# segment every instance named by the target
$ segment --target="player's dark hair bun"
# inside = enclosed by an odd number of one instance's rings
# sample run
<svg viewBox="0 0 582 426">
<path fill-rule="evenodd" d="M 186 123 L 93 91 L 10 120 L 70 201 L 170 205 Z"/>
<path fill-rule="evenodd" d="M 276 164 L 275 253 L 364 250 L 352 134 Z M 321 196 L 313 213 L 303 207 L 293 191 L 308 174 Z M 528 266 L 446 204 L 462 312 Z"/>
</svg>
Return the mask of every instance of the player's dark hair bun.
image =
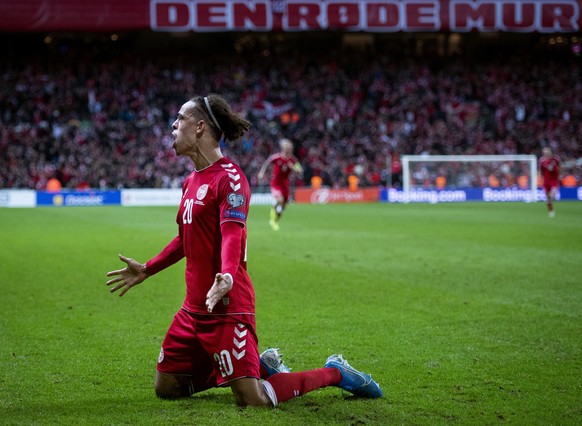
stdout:
<svg viewBox="0 0 582 426">
<path fill-rule="evenodd" d="M 244 118 L 240 113 L 233 112 L 227 101 L 222 96 L 212 93 L 206 96 L 211 111 L 208 110 L 204 97 L 198 97 L 193 99 L 197 106 L 208 116 L 210 124 L 214 132 L 216 138 L 219 139 L 222 132 L 227 140 L 234 141 L 238 139 L 251 127 L 251 123 Z"/>
</svg>

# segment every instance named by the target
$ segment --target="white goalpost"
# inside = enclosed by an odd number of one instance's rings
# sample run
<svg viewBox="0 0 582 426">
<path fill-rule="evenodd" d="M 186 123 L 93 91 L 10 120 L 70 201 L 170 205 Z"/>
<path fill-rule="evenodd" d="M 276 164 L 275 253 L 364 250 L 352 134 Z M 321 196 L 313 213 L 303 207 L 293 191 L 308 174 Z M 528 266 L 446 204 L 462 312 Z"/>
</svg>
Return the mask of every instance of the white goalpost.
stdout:
<svg viewBox="0 0 582 426">
<path fill-rule="evenodd" d="M 520 191 L 528 191 L 522 199 L 527 202 L 535 202 L 537 198 L 537 157 L 533 155 L 406 155 L 401 157 L 402 163 L 402 189 L 405 202 L 415 199 L 411 196 L 415 190 L 432 189 L 436 190 L 451 189 L 484 188 L 513 188 Z"/>
</svg>

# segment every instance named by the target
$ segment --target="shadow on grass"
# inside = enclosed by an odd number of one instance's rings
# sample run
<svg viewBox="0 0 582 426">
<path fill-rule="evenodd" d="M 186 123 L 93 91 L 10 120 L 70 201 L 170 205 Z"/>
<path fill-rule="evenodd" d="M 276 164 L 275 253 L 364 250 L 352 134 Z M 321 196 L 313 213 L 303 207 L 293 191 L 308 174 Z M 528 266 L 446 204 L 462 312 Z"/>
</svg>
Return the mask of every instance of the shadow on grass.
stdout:
<svg viewBox="0 0 582 426">
<path fill-rule="evenodd" d="M 190 398 L 177 400 L 161 400 L 152 393 L 145 396 L 143 392 L 128 398 L 127 393 L 117 396 L 113 395 L 108 397 L 98 396 L 73 399 L 72 393 L 68 395 L 55 395 L 53 401 L 35 401 L 33 394 L 28 400 L 22 399 L 18 401 L 3 401 L 2 425 L 5 418 L 11 424 L 22 424 L 52 422 L 65 424 L 68 418 L 75 418 L 74 422 L 69 424 L 77 423 L 94 419 L 99 419 L 98 423 L 107 423 L 107 419 L 113 421 L 121 419 L 130 419 L 140 417 L 148 418 L 159 416 L 165 417 L 168 413 L 186 411 L 195 406 L 211 409 L 228 405 L 236 406 L 230 392 L 219 394 L 204 394 L 196 395 Z"/>
<path fill-rule="evenodd" d="M 342 424 L 347 425 L 364 424 L 368 425 L 385 424 L 390 421 L 390 402 L 385 398 L 373 400 L 360 398 L 347 395 L 343 396 L 339 393 L 334 395 L 330 394 L 323 395 L 314 393 L 280 404 L 274 411 L 292 422 L 297 421 L 301 424 L 319 425 Z"/>
<path fill-rule="evenodd" d="M 327 424 L 380 424 L 387 419 L 389 403 L 384 399 L 371 401 L 337 395 L 310 394 L 281 404 L 274 409 L 256 408 L 242 408 L 237 406 L 229 390 L 219 390 L 201 394 L 189 398 L 177 400 L 161 400 L 152 395 L 148 397 L 140 396 L 127 397 L 127 395 L 73 399 L 69 396 L 55 396 L 55 401 L 41 402 L 30 400 L 4 404 L 2 424 L 171 424 L 181 424 L 195 417 L 204 424 L 214 424 L 220 418 L 223 424 L 242 420 L 242 424 L 276 424 L 282 421 L 288 425 L 308 423 L 312 425 Z"/>
</svg>

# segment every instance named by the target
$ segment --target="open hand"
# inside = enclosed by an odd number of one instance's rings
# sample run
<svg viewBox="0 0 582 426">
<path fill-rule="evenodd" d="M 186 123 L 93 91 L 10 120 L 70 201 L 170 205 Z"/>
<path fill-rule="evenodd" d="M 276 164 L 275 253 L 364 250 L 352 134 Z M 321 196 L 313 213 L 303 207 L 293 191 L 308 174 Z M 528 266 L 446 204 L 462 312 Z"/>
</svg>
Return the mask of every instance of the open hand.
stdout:
<svg viewBox="0 0 582 426">
<path fill-rule="evenodd" d="M 228 273 L 224 274 L 220 273 L 217 273 L 213 285 L 207 294 L 206 306 L 208 307 L 208 312 L 212 312 L 213 309 L 217 302 L 223 298 L 233 287 L 233 280 L 232 276 Z"/>
<path fill-rule="evenodd" d="M 119 255 L 120 259 L 128 265 L 125 268 L 108 272 L 106 276 L 110 277 L 114 276 L 116 277 L 107 281 L 107 286 L 116 285 L 109 290 L 113 293 L 122 288 L 122 290 L 119 296 L 123 296 L 130 288 L 143 282 L 148 276 L 143 270 L 143 265 L 131 258 L 128 258 L 120 254 Z"/>
</svg>

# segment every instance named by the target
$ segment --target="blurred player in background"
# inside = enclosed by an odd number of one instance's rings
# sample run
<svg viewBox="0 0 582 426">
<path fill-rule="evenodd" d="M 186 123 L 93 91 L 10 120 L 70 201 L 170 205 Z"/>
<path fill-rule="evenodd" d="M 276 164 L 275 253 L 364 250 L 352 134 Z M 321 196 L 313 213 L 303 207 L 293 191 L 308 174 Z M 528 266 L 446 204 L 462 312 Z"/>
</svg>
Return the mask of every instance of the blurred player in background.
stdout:
<svg viewBox="0 0 582 426">
<path fill-rule="evenodd" d="M 380 387 L 370 376 L 353 369 L 341 355 L 330 355 L 322 369 L 292 373 L 283 363 L 277 349 L 269 349 L 259 356 L 255 319 L 255 293 L 246 267 L 246 221 L 249 210 L 250 186 L 240 167 L 222 155 L 219 144 L 222 137 L 232 141 L 239 139 L 251 124 L 233 111 L 223 98 L 217 95 L 194 98 L 182 105 L 172 126 L 176 155 L 191 157 L 195 168 L 182 185 L 182 197 L 177 216 L 178 234 L 159 254 L 143 264 L 119 254 L 126 267 L 106 273 L 111 292 L 121 290 L 120 296 L 150 277 L 186 257 L 186 296 L 164 339 L 158 360 L 155 390 L 158 397 L 171 399 L 185 397 L 218 386 L 230 386 L 237 402 L 241 406 L 271 406 L 322 387 L 338 386 L 358 396 L 374 398 L 383 396 Z"/>
<path fill-rule="evenodd" d="M 539 174 L 543 181 L 543 186 L 546 197 L 546 201 L 549 217 L 555 217 L 554 202 L 559 183 L 560 159 L 552 153 L 552 149 L 548 147 L 544 147 L 542 151 L 542 156 L 539 160 Z"/>
<path fill-rule="evenodd" d="M 258 174 L 259 181 L 263 180 L 267 169 L 271 164 L 273 165 L 272 176 L 270 183 L 271 192 L 274 200 L 270 215 L 270 224 L 274 231 L 279 231 L 279 221 L 290 197 L 290 175 L 293 171 L 302 175 L 303 171 L 302 167 L 297 159 L 293 154 L 293 143 L 288 139 L 282 139 L 279 143 L 281 151 L 270 156 L 263 164 Z"/>
</svg>

